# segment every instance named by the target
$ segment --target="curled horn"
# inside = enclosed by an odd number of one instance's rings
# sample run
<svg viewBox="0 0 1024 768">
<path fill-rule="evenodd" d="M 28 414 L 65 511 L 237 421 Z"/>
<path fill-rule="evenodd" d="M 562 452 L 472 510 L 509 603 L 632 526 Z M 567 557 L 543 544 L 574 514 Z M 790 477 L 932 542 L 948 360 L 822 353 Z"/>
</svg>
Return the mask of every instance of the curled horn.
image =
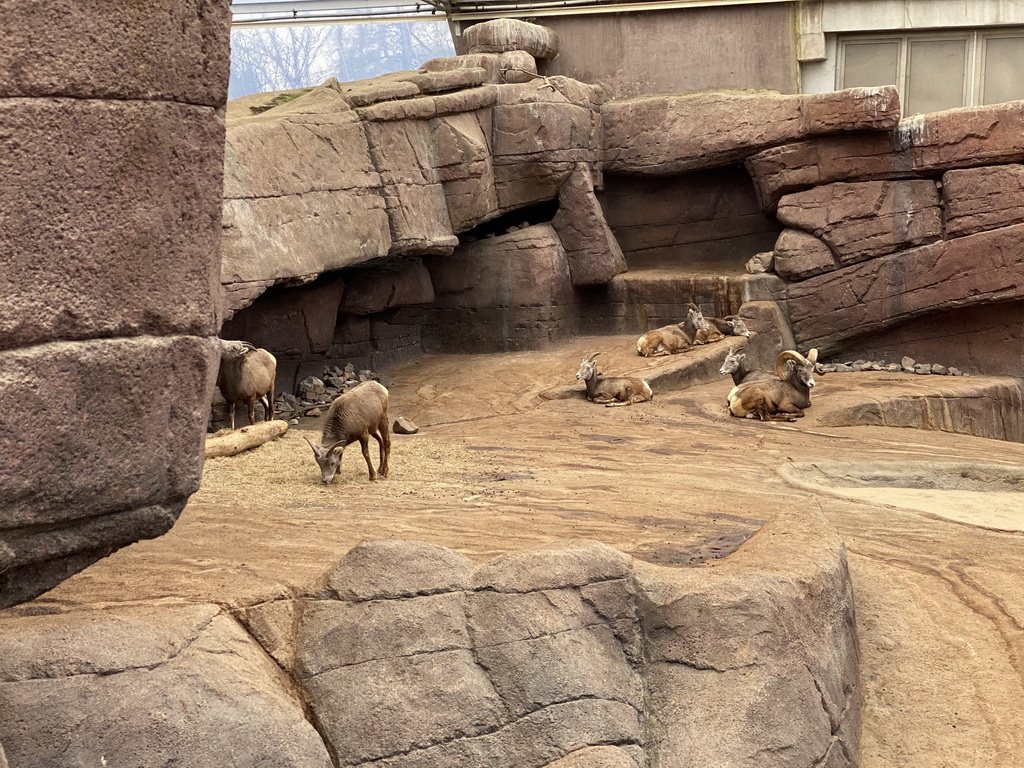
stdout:
<svg viewBox="0 0 1024 768">
<path fill-rule="evenodd" d="M 803 365 L 809 362 L 805 357 L 795 350 L 785 350 L 777 357 L 775 368 L 778 377 L 784 381 L 787 377 L 784 367 L 785 363 L 791 360 L 798 365 Z"/>
<path fill-rule="evenodd" d="M 812 348 L 807 355 L 807 359 L 813 364 L 817 364 L 818 348 Z"/>
</svg>

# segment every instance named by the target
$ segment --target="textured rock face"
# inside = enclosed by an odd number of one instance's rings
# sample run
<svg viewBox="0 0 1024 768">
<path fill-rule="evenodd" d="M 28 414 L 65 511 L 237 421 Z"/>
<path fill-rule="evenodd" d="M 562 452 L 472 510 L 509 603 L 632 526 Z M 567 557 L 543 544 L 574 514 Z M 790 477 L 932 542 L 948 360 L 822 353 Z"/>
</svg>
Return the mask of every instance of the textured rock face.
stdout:
<svg viewBox="0 0 1024 768">
<path fill-rule="evenodd" d="M 447 549 L 415 542 L 372 541 L 354 548 L 327 579 L 329 593 L 322 598 L 269 602 L 243 611 L 243 620 L 269 653 L 298 680 L 329 748 L 341 763 L 385 766 L 527 766 L 594 767 L 700 765 L 856 766 L 859 708 L 852 602 L 843 547 L 822 521 L 780 515 L 736 553 L 709 569 L 668 569 L 641 563 L 604 545 L 579 541 L 500 557 L 474 570 L 468 560 Z"/>
<path fill-rule="evenodd" d="M 468 54 L 491 53 L 500 53 L 508 51 L 523 51 L 538 59 L 553 59 L 558 54 L 558 37 L 552 30 L 545 27 L 515 19 L 497 19 L 470 26 L 462 35 L 462 43 Z"/>
<path fill-rule="evenodd" d="M 837 181 L 857 181 L 914 177 L 959 168 L 1020 162 L 1024 157 L 1024 102 L 1010 102 L 982 107 L 970 107 L 916 116 L 900 121 L 895 131 L 868 133 L 846 136 L 826 136 L 768 149 L 749 158 L 747 164 L 763 204 L 771 209 L 784 194 Z"/>
<path fill-rule="evenodd" d="M 938 189 L 933 181 L 923 181 L 837 183 L 786 196 L 780 202 L 776 215 L 783 224 L 808 232 L 821 239 L 845 266 L 916 245 L 937 241 L 942 234 L 942 219 Z"/>
<path fill-rule="evenodd" d="M 810 136 L 856 131 L 886 130 L 897 126 L 899 111 L 898 95 L 893 87 L 858 89 L 806 96 L 736 92 L 705 93 L 681 96 L 641 98 L 609 103 L 602 108 L 606 134 L 605 153 L 605 170 L 609 172 L 651 175 L 671 175 L 702 168 L 723 166 L 742 161 L 761 149 Z"/>
<path fill-rule="evenodd" d="M 0 352 L 5 450 L 0 493 L 0 607 L 29 598 L 119 547 L 166 532 L 199 482 L 202 436 L 218 356 L 208 337 L 217 334 L 223 126 L 216 110 L 225 102 L 228 67 L 229 8 L 227 2 L 155 2 L 133 10 L 113 3 L 87 12 L 43 0 L 27 15 L 11 6 L 0 11 L 7 37 L 0 58 L 1 166 L 6 180 L 0 192 L 0 246 L 5 263 L 0 282 L 6 305 L 0 324 Z"/>
<path fill-rule="evenodd" d="M 0 734 L 12 765 L 61 766 L 94 764 L 156 766 L 178 761 L 196 766 L 252 765 L 332 768 L 332 762 L 317 732 L 304 716 L 302 704 L 281 672 L 234 619 L 220 614 L 216 605 L 150 607 L 34 617 L 19 621 L 17 627 L 0 628 L 0 681 L 5 691 L 0 703 Z"/>
<path fill-rule="evenodd" d="M 1024 165 L 1008 165 L 951 171 L 943 174 L 943 200 L 946 212 L 946 237 L 956 237 L 1024 222 Z"/>
<path fill-rule="evenodd" d="M 575 330 L 578 322 L 578 312 L 567 255 L 552 225 L 536 225 L 462 246 L 451 255 L 431 260 L 428 264 L 436 297 L 423 330 L 424 350 L 473 352 L 538 348 Z"/>
<path fill-rule="evenodd" d="M 789 308 L 795 334 L 800 342 L 810 347 L 818 347 L 825 353 L 839 348 L 846 339 L 883 330 L 912 318 L 949 308 L 1021 299 L 1024 294 L 1024 252 L 1021 248 L 1024 225 L 1017 225 L 936 243 L 889 255 L 807 279 L 789 287 Z"/>
</svg>

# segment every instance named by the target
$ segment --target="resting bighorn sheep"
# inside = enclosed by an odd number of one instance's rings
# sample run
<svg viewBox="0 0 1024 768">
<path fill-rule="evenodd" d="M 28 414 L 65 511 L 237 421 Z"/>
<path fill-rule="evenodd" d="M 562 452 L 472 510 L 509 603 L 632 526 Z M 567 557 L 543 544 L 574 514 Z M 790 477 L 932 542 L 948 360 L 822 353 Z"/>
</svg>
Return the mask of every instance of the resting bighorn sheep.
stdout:
<svg viewBox="0 0 1024 768">
<path fill-rule="evenodd" d="M 722 318 L 712 317 L 706 317 L 705 320 L 716 328 L 721 334 L 736 336 L 749 337 L 751 334 L 744 321 L 738 315 L 728 315 Z"/>
<path fill-rule="evenodd" d="M 265 421 L 273 420 L 274 386 L 276 374 L 276 358 L 266 350 L 258 348 L 248 342 L 219 340 L 221 349 L 221 362 L 217 380 L 217 384 L 229 406 L 231 431 L 235 430 L 235 409 L 237 404 L 246 403 L 248 410 L 248 417 L 250 424 L 255 424 L 255 403 L 262 399 L 266 399 L 265 414 Z"/>
<path fill-rule="evenodd" d="M 688 313 L 687 324 L 692 326 L 694 329 L 692 336 L 694 346 L 712 343 L 723 339 L 724 335 L 717 327 L 713 327 L 708 318 L 705 317 L 697 305 L 690 303 Z"/>
<path fill-rule="evenodd" d="M 719 371 L 720 375 L 731 374 L 734 386 L 749 381 L 777 378 L 777 374 L 773 371 L 758 369 L 750 369 L 747 364 L 745 351 L 740 348 L 733 348 L 729 352 Z"/>
<path fill-rule="evenodd" d="M 668 355 L 686 351 L 692 344 L 704 344 L 712 331 L 698 307 L 690 303 L 685 323 L 674 324 L 646 332 L 637 340 L 637 351 L 639 355 L 646 357 Z"/>
<path fill-rule="evenodd" d="M 784 420 L 791 421 L 803 416 L 803 410 L 811 405 L 810 390 L 815 386 L 814 375 L 817 362 L 818 349 L 811 349 L 806 358 L 793 350 L 783 351 L 776 360 L 776 378 L 746 382 L 734 387 L 728 396 L 730 414 L 738 417 L 757 418 L 763 420 Z M 787 362 L 792 363 L 787 371 Z"/>
<path fill-rule="evenodd" d="M 576 379 L 584 381 L 586 386 L 586 396 L 588 400 L 609 407 L 631 405 L 635 403 L 652 400 L 653 392 L 649 384 L 644 379 L 628 377 L 604 377 L 599 374 L 594 359 L 601 353 L 593 353 L 583 361 L 576 375 Z"/>
<path fill-rule="evenodd" d="M 366 381 L 334 399 L 329 407 L 319 445 L 306 438 L 312 449 L 316 460 L 321 470 L 321 480 L 325 485 L 331 482 L 340 466 L 345 447 L 358 439 L 369 473 L 369 480 L 384 479 L 388 476 L 388 462 L 391 446 L 388 419 L 388 390 L 377 381 Z M 379 443 L 379 465 L 375 473 L 370 456 L 368 444 L 370 435 Z"/>
</svg>

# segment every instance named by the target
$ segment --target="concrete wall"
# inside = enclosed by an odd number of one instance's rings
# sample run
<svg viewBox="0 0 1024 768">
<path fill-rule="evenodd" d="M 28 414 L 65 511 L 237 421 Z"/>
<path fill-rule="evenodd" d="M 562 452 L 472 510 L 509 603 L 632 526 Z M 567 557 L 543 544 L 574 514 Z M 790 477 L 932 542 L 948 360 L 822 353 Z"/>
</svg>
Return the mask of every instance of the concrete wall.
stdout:
<svg viewBox="0 0 1024 768">
<path fill-rule="evenodd" d="M 229 52 L 228 0 L 69 3 L 39 0 L 31 4 L 6 3 L 0 6 L 4 43 L 0 48 L 0 242 L 0 472 L 0 608 L 30 598 L 121 546 L 166 532 L 198 485 L 202 464 L 202 444 L 217 363 L 219 261 L 224 129 L 218 112 L 226 98 Z"/>
<path fill-rule="evenodd" d="M 611 97 L 622 98 L 643 94 L 669 94 L 695 90 L 732 88 L 751 89 L 774 89 L 784 93 L 798 93 L 794 11 L 792 3 L 627 13 L 543 17 L 539 22 L 558 33 L 561 53 L 551 62 L 539 62 L 541 75 L 566 75 L 585 82 L 603 84 Z"/>
</svg>

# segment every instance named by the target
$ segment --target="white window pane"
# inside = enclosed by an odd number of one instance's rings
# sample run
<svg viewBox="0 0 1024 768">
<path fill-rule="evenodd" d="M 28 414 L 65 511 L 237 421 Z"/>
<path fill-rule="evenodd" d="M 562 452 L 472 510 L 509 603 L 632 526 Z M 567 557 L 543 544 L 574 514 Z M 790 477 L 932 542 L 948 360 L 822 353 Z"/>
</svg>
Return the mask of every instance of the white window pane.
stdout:
<svg viewBox="0 0 1024 768">
<path fill-rule="evenodd" d="M 982 104 L 989 104 L 1024 99 L 1024 36 L 1014 37 L 987 38 L 985 42 L 984 65 L 984 79 L 982 93 Z"/>
<path fill-rule="evenodd" d="M 911 40 L 908 56 L 907 97 L 907 115 L 938 111 L 965 105 L 965 70 L 967 50 L 967 39 L 949 40 Z"/>
<path fill-rule="evenodd" d="M 887 42 L 849 42 L 844 46 L 843 88 L 897 85 L 899 53 L 899 41 Z"/>
</svg>

